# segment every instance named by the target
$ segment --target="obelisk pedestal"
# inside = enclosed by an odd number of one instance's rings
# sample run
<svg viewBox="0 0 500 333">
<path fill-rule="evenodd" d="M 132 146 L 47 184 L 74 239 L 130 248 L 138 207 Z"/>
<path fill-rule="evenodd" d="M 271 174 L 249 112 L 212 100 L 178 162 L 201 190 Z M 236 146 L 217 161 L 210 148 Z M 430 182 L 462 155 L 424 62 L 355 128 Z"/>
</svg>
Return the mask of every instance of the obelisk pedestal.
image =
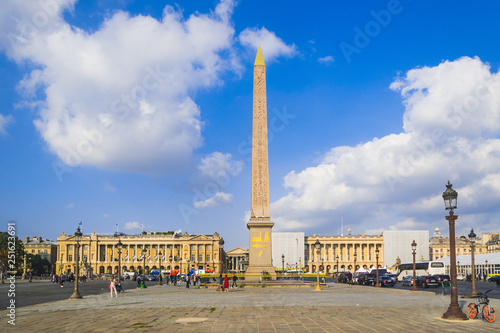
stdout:
<svg viewBox="0 0 500 333">
<path fill-rule="evenodd" d="M 252 152 L 252 175 L 251 198 L 251 214 L 250 221 L 246 224 L 249 231 L 249 264 L 245 273 L 245 281 L 252 281 L 259 280 L 265 271 L 265 277 L 270 277 L 275 280 L 276 274 L 272 262 L 272 253 L 271 230 L 274 224 L 270 219 L 269 200 L 268 150 L 267 123 L 267 111 L 266 88 L 265 65 L 261 50 L 259 45 L 254 66 L 253 109 Z"/>
</svg>

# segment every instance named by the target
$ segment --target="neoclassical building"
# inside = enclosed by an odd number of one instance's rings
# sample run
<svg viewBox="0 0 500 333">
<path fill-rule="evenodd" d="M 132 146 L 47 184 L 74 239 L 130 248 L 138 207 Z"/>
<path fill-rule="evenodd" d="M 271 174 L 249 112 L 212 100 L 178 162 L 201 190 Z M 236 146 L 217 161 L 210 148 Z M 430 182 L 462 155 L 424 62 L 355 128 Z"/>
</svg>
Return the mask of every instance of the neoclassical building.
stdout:
<svg viewBox="0 0 500 333">
<path fill-rule="evenodd" d="M 444 257 L 450 256 L 450 242 L 448 237 L 444 237 L 437 226 L 433 234 L 430 238 L 429 245 L 429 255 L 430 260 L 438 260 Z M 458 256 L 467 255 L 471 255 L 471 245 L 468 238 L 464 236 L 460 236 L 462 237 L 457 237 L 455 242 L 456 254 Z M 488 253 L 488 246 L 483 242 L 482 238 L 477 237 L 475 245 L 475 254 L 483 254 Z"/>
<path fill-rule="evenodd" d="M 237 273 L 245 271 L 247 264 L 248 266 L 249 251 L 248 249 L 244 249 L 244 248 L 239 247 L 234 249 L 233 249 L 226 252 L 227 257 L 228 261 L 228 270 L 232 272 L 237 272 Z"/>
<path fill-rule="evenodd" d="M 120 241 L 122 245 L 120 260 L 122 273 L 131 271 L 142 273 L 144 266 L 146 272 L 160 269 L 170 271 L 186 272 L 188 270 L 203 270 L 218 273 L 225 270 L 226 256 L 223 248 L 224 240 L 217 232 L 212 235 L 191 235 L 187 233 L 182 234 L 173 232 L 149 232 L 137 235 L 127 235 L 120 233 L 113 235 L 100 235 L 93 233 L 89 235 L 83 235 L 79 248 L 79 260 L 82 274 L 91 274 L 118 273 L 119 255 L 118 242 Z M 75 272 L 76 258 L 76 243 L 74 234 L 69 235 L 62 233 L 57 239 L 59 257 L 57 262 L 56 273 L 70 273 Z M 145 249 L 145 260 L 142 254 Z"/>
<path fill-rule="evenodd" d="M 337 271 L 337 255 L 338 259 L 339 272 L 346 271 L 353 271 L 354 267 L 354 259 L 356 256 L 356 265 L 355 270 L 359 270 L 362 267 L 366 269 L 376 266 L 376 257 L 375 250 L 379 249 L 378 267 L 384 267 L 384 259 L 383 235 L 368 236 L 363 234 L 357 235 L 350 235 L 350 231 L 347 236 L 318 236 L 314 234 L 313 236 L 305 236 L 304 244 L 305 256 L 304 263 L 299 264 L 304 270 L 304 272 L 316 272 L 317 262 L 315 244 L 318 239 L 320 243 L 320 272 L 332 273 Z"/>
</svg>

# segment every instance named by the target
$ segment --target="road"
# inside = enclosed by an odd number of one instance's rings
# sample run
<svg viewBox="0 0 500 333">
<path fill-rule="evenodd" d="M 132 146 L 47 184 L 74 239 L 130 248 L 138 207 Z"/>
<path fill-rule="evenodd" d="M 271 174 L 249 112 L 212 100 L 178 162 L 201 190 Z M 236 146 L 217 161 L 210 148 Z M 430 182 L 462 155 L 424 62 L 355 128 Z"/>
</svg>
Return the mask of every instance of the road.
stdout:
<svg viewBox="0 0 500 333">
<path fill-rule="evenodd" d="M 25 280 L 17 280 L 15 288 L 15 292 L 16 308 L 59 300 L 68 299 L 72 294 L 74 290 L 74 283 L 66 283 L 63 288 L 46 280 L 37 280 L 29 283 Z M 109 281 L 105 280 L 98 280 L 94 282 L 89 282 L 79 283 L 79 291 L 82 296 L 91 295 L 97 295 L 105 293 L 109 293 Z M 476 285 L 477 292 L 484 292 L 489 289 L 494 289 L 487 295 L 491 298 L 500 299 L 500 288 L 495 283 L 481 282 L 477 282 Z M 11 285 L 7 284 L 0 284 L 0 308 L 5 309 L 11 299 L 8 294 Z M 460 296 L 469 294 L 471 289 L 471 283 L 458 281 L 458 292 Z M 124 290 L 136 288 L 136 282 L 128 280 L 122 282 Z M 420 292 L 435 293 L 442 293 L 442 288 L 432 288 L 420 288 Z M 397 283 L 394 289 L 409 289 L 410 287 Z M 446 294 L 450 294 L 450 287 L 445 287 Z M 147 282 L 147 285 L 155 285 L 157 281 Z M 356 286 L 359 288 L 374 288 L 371 286 Z M 181 286 L 176 288 L 183 288 L 185 284 L 181 284 Z M 167 288 L 174 288 L 172 285 Z M 383 289 L 392 287 L 382 287 Z"/>
</svg>

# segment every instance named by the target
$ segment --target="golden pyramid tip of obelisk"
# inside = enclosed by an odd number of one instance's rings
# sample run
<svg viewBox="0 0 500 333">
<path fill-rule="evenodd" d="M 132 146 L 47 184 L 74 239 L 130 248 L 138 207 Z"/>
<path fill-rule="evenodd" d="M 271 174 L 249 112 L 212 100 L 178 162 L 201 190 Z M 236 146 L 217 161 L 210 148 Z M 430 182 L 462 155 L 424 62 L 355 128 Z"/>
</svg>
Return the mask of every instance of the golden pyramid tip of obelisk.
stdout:
<svg viewBox="0 0 500 333">
<path fill-rule="evenodd" d="M 255 61 L 254 66 L 259 66 L 257 65 L 265 66 L 265 64 L 263 56 L 261 50 L 260 45 L 259 45 Z"/>
</svg>

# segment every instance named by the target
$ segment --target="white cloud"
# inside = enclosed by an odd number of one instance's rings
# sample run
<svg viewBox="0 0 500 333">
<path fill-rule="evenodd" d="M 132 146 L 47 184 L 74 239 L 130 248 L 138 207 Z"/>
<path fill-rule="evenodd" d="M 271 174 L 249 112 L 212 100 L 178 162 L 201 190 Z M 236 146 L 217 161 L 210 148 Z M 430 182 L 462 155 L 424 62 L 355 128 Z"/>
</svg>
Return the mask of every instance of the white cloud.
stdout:
<svg viewBox="0 0 500 333">
<path fill-rule="evenodd" d="M 200 164 L 198 167 L 203 175 L 207 175 L 211 177 L 217 177 L 226 175 L 228 173 L 232 176 L 238 175 L 241 171 L 243 167 L 243 161 L 231 161 L 232 155 L 228 153 L 224 154 L 219 152 L 215 152 L 210 154 L 206 157 L 202 159 Z"/>
<path fill-rule="evenodd" d="M 208 199 L 204 201 L 199 201 L 194 203 L 194 207 L 198 209 L 202 209 L 211 207 L 224 206 L 229 205 L 232 203 L 232 199 L 233 195 L 222 192 L 217 192 L 214 197 Z"/>
<path fill-rule="evenodd" d="M 388 229 L 427 228 L 433 230 L 437 224 L 445 225 L 445 212 L 441 194 L 445 189 L 446 180 L 450 179 L 459 193 L 459 208 L 463 215 L 457 223 L 457 228 L 477 226 L 492 228 L 500 210 L 497 204 L 500 197 L 500 74 L 490 72 L 489 66 L 478 59 L 465 57 L 454 61 L 446 61 L 437 66 L 412 69 L 404 78 L 398 78 L 390 87 L 401 93 L 406 109 L 403 118 L 404 132 L 385 136 L 354 146 L 335 147 L 325 154 L 319 164 L 298 172 L 292 171 L 284 179 L 284 185 L 290 190 L 287 195 L 272 203 L 271 212 L 279 230 L 293 230 L 300 226 L 329 229 L 332 222 L 336 223 L 344 215 L 345 225 L 350 224 L 361 232 Z"/>
<path fill-rule="evenodd" d="M 8 124 L 12 122 L 13 119 L 11 115 L 4 116 L 0 114 L 0 135 L 6 135 L 7 133 L 6 128 Z"/>
<path fill-rule="evenodd" d="M 333 63 L 334 62 L 334 58 L 331 56 L 324 56 L 326 57 L 322 57 L 318 58 L 318 62 L 325 64 Z"/>
<path fill-rule="evenodd" d="M 72 203 L 70 203 L 64 206 L 65 209 L 70 209 L 74 208 L 74 204 Z"/>
<path fill-rule="evenodd" d="M 104 184 L 104 190 L 108 192 L 116 192 L 116 189 L 109 181 L 105 181 Z"/>
<path fill-rule="evenodd" d="M 255 50 L 256 50 L 260 44 L 263 56 L 266 62 L 270 62 L 280 56 L 292 57 L 298 54 L 296 44 L 288 45 L 273 32 L 268 31 L 264 26 L 260 29 L 254 28 L 247 28 L 240 33 L 238 38 L 241 44 L 246 47 L 250 47 Z"/>
<path fill-rule="evenodd" d="M 135 221 L 131 222 L 126 222 L 124 226 L 124 230 L 137 230 L 141 228 L 141 224 L 139 222 Z"/>
<path fill-rule="evenodd" d="M 106 213 L 104 214 L 103 215 L 104 218 L 109 218 L 110 215 Z"/>
<path fill-rule="evenodd" d="M 164 15 L 160 21 L 148 16 L 132 16 L 124 12 L 117 12 L 106 20 L 97 31 L 90 33 L 69 25 L 62 19 L 63 8 L 70 8 L 73 2 L 69 1 L 54 11 L 50 23 L 25 35 L 7 25 L 1 25 L 2 33 L 10 32 L 22 36 L 14 40 L 14 47 L 7 53 L 17 61 L 26 60 L 37 67 L 20 82 L 19 89 L 27 96 L 35 96 L 33 92 L 41 88 L 47 97 L 42 101 L 35 124 L 50 149 L 66 165 L 91 165 L 106 169 L 152 173 L 165 173 L 182 169 L 191 158 L 193 150 L 202 145 L 200 111 L 190 95 L 193 91 L 221 84 L 220 74 L 238 67 L 232 51 L 234 28 L 229 20 L 233 9 L 234 1 L 222 0 L 210 14 L 196 13 L 185 19 L 180 12 L 169 6 L 165 6 Z M 3 18 L 13 15 L 32 16 L 31 3 L 26 1 L 15 5 L 9 0 L 9 7 L 2 11 Z M 9 44 L 4 41 L 3 46 L 9 48 Z"/>
</svg>

